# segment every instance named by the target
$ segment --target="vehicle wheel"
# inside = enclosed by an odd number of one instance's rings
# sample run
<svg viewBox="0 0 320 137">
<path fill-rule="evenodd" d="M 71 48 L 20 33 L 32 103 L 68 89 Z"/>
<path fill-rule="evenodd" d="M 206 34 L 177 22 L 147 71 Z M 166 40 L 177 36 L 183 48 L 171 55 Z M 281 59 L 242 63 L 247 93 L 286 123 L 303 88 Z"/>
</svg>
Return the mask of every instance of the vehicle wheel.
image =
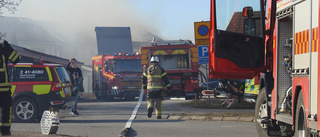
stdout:
<svg viewBox="0 0 320 137">
<path fill-rule="evenodd" d="M 256 128 L 258 133 L 260 137 L 268 137 L 267 132 L 267 124 L 261 124 L 257 122 L 257 119 L 264 118 L 262 117 L 267 117 L 267 106 L 266 97 L 265 88 L 263 88 L 259 91 L 259 95 L 258 95 L 255 107 L 255 114 Z"/>
<path fill-rule="evenodd" d="M 194 96 L 185 96 L 185 100 L 190 100 L 194 98 Z"/>
<path fill-rule="evenodd" d="M 195 92 L 194 100 L 195 98 L 198 99 L 202 99 L 202 95 L 203 96 L 201 92 Z"/>
<path fill-rule="evenodd" d="M 296 110 L 295 115 L 295 137 L 307 137 L 308 133 L 307 125 L 306 120 L 305 109 L 305 105 L 304 105 L 302 92 L 300 92 L 298 97 Z"/>
<path fill-rule="evenodd" d="M 99 100 L 103 99 L 102 98 L 101 96 L 97 95 L 96 94 L 96 99 Z"/>
<path fill-rule="evenodd" d="M 125 100 L 130 101 L 134 101 L 135 99 L 135 97 L 133 96 L 132 96 L 125 97 Z"/>
<path fill-rule="evenodd" d="M 101 100 L 103 98 L 99 95 L 99 91 L 94 91 L 94 95 L 95 95 L 97 100 Z"/>
<path fill-rule="evenodd" d="M 25 98 L 21 98 L 15 101 L 13 105 L 13 115 L 16 120 L 20 122 L 32 122 L 36 120 L 38 118 L 39 112 L 37 105 L 36 105 L 35 101 L 29 98 L 23 97 Z"/>
</svg>

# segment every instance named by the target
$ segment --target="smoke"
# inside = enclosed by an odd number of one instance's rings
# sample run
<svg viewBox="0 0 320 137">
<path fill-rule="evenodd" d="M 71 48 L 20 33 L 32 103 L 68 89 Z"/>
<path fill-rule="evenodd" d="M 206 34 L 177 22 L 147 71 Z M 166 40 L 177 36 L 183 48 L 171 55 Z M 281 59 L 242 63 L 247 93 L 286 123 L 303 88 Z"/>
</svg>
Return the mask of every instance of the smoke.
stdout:
<svg viewBox="0 0 320 137">
<path fill-rule="evenodd" d="M 130 0 L 54 0 L 56 1 L 48 0 L 23 0 L 15 14 L 16 17 L 24 17 L 29 18 L 38 22 L 38 24 L 65 42 L 64 48 L 62 52 L 57 53 L 50 51 L 51 54 L 66 58 L 70 58 L 74 57 L 86 64 L 90 64 L 91 60 L 91 57 L 97 54 L 95 30 L 94 32 L 95 26 L 108 27 L 131 27 L 132 41 L 151 41 L 150 34 L 158 32 L 154 26 L 158 18 L 147 13 L 141 13 L 137 7 L 138 6 L 130 6 L 133 4 L 138 4 Z M 64 51 L 69 51 L 66 55 Z M 147 21 L 142 21 L 147 19 Z"/>
<path fill-rule="evenodd" d="M 68 0 L 57 0 L 53 1 L 47 0 L 26 0 L 22 2 L 21 7 L 25 5 L 32 5 L 33 9 L 27 9 L 23 8 L 18 10 L 23 10 L 24 14 L 33 19 L 39 20 L 59 22 L 64 23 L 66 27 L 70 26 L 72 28 L 81 28 L 85 32 L 91 35 L 95 35 L 94 29 L 96 26 L 117 27 L 131 27 L 132 33 L 134 33 L 133 40 L 137 39 L 140 40 L 141 38 L 138 34 L 144 34 L 147 32 L 158 32 L 152 26 L 147 24 L 152 24 L 152 22 L 142 22 L 141 16 L 138 15 L 142 13 L 138 13 L 139 9 L 135 9 L 135 7 L 129 5 L 135 4 L 128 0 Z M 151 21 L 153 20 L 152 16 L 149 16 Z M 63 5 L 58 5 L 60 3 Z M 147 14 L 143 14 L 147 16 Z M 44 1 L 46 2 L 39 2 Z"/>
</svg>

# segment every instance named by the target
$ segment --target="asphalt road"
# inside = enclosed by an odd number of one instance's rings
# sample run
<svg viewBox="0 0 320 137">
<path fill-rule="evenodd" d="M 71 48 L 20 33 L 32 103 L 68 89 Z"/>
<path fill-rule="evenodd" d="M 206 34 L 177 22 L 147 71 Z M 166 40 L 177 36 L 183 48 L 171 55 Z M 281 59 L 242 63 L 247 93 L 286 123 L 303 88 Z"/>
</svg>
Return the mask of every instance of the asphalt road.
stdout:
<svg viewBox="0 0 320 137">
<path fill-rule="evenodd" d="M 162 136 L 171 137 L 193 137 L 198 136 L 207 137 L 228 137 L 232 136 L 243 137 L 257 137 L 257 135 L 254 122 L 218 121 L 177 120 L 171 119 L 166 119 L 164 118 L 172 113 L 196 113 L 219 112 L 231 112 L 235 110 L 215 110 L 213 109 L 209 110 L 195 109 L 187 107 L 182 107 L 177 104 L 185 100 L 165 100 L 163 103 L 163 119 L 159 120 L 154 117 L 154 114 L 152 118 L 147 118 L 146 106 L 146 102 L 143 102 L 134 121 L 131 126 L 131 128 L 126 136 L 129 137 L 164 137 Z M 78 105 L 79 116 L 75 116 L 69 115 L 69 110 L 61 110 L 59 114 L 60 116 L 60 126 L 56 135 L 50 135 L 55 137 L 62 136 L 101 137 L 118 137 L 125 126 L 132 113 L 133 110 L 137 103 L 137 101 L 117 101 L 111 102 L 95 101 L 89 100 L 91 101 L 81 101 Z M 23 132 L 30 133 L 28 132 L 33 132 L 35 136 L 41 136 L 40 123 L 17 123 L 13 122 L 12 127 L 13 135 L 24 136 L 31 136 L 28 134 L 23 134 Z M 236 110 L 242 112 L 253 112 L 253 110 Z"/>
</svg>

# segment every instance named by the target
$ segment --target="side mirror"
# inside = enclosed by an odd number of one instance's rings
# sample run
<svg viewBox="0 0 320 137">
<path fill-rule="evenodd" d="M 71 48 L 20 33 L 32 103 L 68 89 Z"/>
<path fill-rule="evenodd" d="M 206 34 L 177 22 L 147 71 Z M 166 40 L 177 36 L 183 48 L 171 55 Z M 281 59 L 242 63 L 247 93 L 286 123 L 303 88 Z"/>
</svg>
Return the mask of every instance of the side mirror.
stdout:
<svg viewBox="0 0 320 137">
<path fill-rule="evenodd" d="M 244 7 L 242 11 L 242 16 L 244 17 L 248 17 L 250 19 L 253 15 L 253 8 L 250 6 L 246 7 Z"/>
</svg>

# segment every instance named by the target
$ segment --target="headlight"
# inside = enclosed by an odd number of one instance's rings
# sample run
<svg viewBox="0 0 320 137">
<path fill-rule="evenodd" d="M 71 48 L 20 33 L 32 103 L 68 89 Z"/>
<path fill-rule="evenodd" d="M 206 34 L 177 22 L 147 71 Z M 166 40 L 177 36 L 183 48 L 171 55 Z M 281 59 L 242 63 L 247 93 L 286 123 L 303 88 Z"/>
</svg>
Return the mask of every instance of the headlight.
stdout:
<svg viewBox="0 0 320 137">
<path fill-rule="evenodd" d="M 111 88 L 116 90 L 120 88 L 117 86 L 114 86 Z"/>
</svg>

